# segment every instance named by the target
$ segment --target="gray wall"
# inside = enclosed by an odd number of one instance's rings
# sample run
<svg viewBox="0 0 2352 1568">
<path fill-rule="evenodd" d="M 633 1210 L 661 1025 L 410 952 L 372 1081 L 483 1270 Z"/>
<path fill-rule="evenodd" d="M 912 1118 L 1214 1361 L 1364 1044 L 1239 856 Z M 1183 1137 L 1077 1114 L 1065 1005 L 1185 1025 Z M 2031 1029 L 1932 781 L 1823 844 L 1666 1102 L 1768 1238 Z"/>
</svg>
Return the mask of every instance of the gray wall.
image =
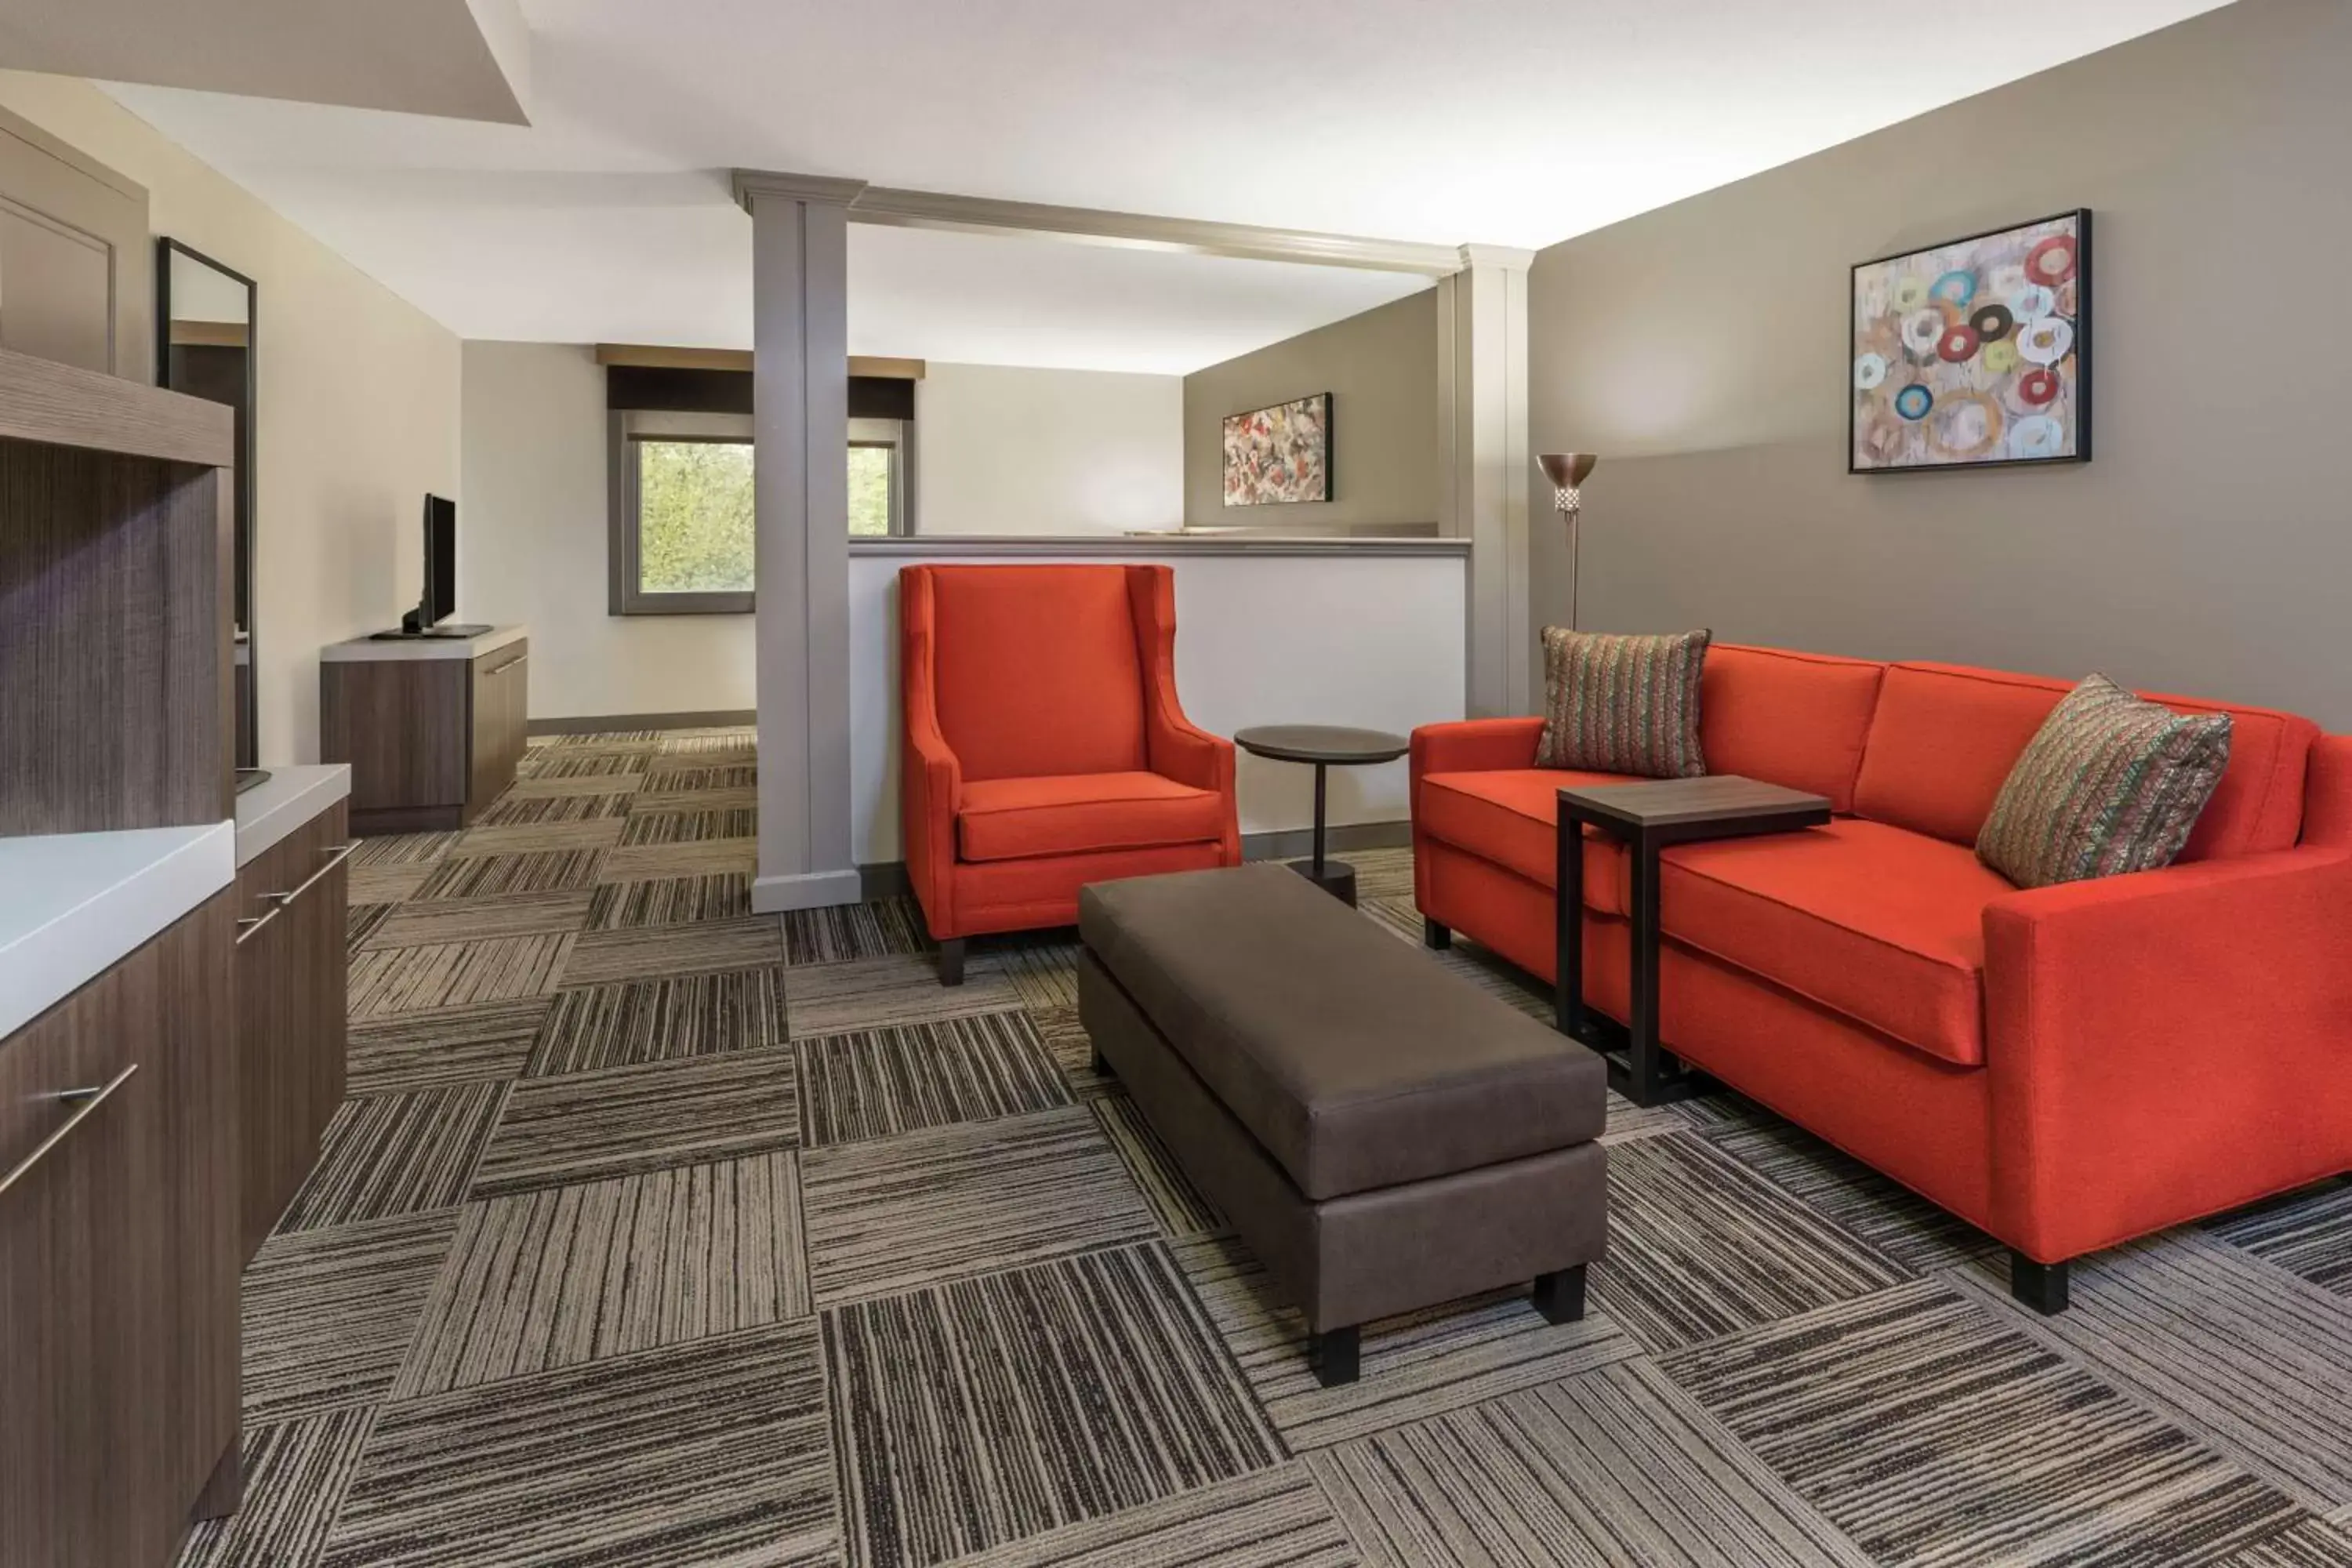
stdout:
<svg viewBox="0 0 2352 1568">
<path fill-rule="evenodd" d="M 1436 292 L 1430 289 L 1188 375 L 1184 380 L 1185 522 L 1190 525 L 1324 529 L 1374 524 L 1433 524 L 1438 515 L 1440 483 Z M 1328 502 L 1227 509 L 1222 492 L 1222 423 L 1227 416 L 1326 391 L 1332 392 L 1333 500 Z"/>
<path fill-rule="evenodd" d="M 1591 630 L 1715 628 L 1721 637 L 1866 656 L 1947 658 L 2073 678 L 2096 668 L 2129 683 L 2289 708 L 2352 731 L 2352 676 L 2341 640 L 2352 603 L 2352 502 L 2347 501 L 2352 382 L 2345 269 L 2352 254 L 2352 7 L 2333 0 L 2243 0 L 2237 5 L 1541 253 L 1530 275 L 1531 447 L 1601 453 L 1586 494 L 1582 622 Z M 2094 207 L 2094 462 L 2043 469 L 1849 477 L 1845 469 L 1848 267 L 1853 262 L 2079 205 Z M 1538 513 L 1531 588 L 1537 625 L 1565 617 L 1567 552 L 1548 513 Z"/>
</svg>

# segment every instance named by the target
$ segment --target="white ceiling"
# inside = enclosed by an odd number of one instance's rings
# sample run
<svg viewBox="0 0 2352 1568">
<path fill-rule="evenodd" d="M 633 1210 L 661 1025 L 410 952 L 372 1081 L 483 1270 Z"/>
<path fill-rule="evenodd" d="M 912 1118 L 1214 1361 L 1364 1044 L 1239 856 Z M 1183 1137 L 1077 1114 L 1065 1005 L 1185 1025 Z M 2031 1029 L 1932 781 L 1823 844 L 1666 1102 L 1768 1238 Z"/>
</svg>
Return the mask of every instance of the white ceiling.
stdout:
<svg viewBox="0 0 2352 1568">
<path fill-rule="evenodd" d="M 1358 0 L 1315 8 L 1239 0 L 520 0 L 531 34 L 529 128 L 135 87 L 113 89 L 134 110 L 465 337 L 749 344 L 749 226 L 726 190 L 733 165 L 856 176 L 877 184 L 1413 240 L 1540 246 L 1718 184 L 2208 9 L 2216 0 L 1970 0 L 1962 26 L 1879 0 Z M 1365 273 L 860 226 L 852 233 L 853 352 L 988 361 L 1183 371 L 1359 310 L 1418 284 Z"/>
</svg>

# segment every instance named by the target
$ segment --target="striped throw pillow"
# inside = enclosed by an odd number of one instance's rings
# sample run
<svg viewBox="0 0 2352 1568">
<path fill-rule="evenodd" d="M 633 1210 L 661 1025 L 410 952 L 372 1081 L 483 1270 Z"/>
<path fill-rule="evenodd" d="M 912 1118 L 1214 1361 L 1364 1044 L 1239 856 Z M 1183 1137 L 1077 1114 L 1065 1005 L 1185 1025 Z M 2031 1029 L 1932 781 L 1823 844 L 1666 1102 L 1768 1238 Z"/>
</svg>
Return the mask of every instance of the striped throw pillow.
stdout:
<svg viewBox="0 0 2352 1568">
<path fill-rule="evenodd" d="M 2014 764 L 1976 842 L 1979 859 L 2021 887 L 2031 888 L 2165 867 L 2177 857 L 2224 773 L 2231 751 L 2231 720 L 2228 714 L 2186 716 L 2127 691 L 2100 674 L 2086 678 L 2054 708 Z"/>
<path fill-rule="evenodd" d="M 1537 765 L 1663 778 L 1700 776 L 1706 773 L 1699 735 L 1700 682 L 1710 631 L 1641 636 L 1581 633 L 1549 626 L 1542 633 L 1546 659 L 1546 718 L 1538 750 Z"/>
</svg>

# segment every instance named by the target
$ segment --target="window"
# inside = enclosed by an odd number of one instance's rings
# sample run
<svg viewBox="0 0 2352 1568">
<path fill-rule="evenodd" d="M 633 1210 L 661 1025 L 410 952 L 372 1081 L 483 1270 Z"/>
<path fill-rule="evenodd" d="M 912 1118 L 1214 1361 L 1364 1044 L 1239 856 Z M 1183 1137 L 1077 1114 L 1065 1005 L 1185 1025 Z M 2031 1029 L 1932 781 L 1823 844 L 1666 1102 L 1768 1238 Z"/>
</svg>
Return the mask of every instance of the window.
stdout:
<svg viewBox="0 0 2352 1568">
<path fill-rule="evenodd" d="M 755 505 L 751 420 L 746 416 L 628 410 L 613 413 L 609 610 L 614 615 L 748 613 L 753 608 Z M 852 419 L 847 456 L 848 531 L 854 536 L 885 536 L 909 532 L 908 425 L 895 419 Z"/>
</svg>

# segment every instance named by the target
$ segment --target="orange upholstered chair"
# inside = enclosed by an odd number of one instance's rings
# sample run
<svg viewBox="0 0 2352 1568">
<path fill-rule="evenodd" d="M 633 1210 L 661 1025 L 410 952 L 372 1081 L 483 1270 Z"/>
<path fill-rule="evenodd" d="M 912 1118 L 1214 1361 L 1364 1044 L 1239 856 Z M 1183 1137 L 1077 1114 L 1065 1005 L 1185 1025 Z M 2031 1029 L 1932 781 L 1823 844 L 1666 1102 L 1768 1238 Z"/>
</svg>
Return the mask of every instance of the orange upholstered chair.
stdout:
<svg viewBox="0 0 2352 1568">
<path fill-rule="evenodd" d="M 940 942 L 942 983 L 960 983 L 968 936 L 1075 923 L 1081 886 L 1118 878 L 1233 865 L 1240 861 L 1233 745 L 1187 721 L 1174 690 L 1172 571 L 1162 565 L 915 565 L 900 572 L 903 714 L 901 803 L 907 869 L 931 936 Z"/>
</svg>

